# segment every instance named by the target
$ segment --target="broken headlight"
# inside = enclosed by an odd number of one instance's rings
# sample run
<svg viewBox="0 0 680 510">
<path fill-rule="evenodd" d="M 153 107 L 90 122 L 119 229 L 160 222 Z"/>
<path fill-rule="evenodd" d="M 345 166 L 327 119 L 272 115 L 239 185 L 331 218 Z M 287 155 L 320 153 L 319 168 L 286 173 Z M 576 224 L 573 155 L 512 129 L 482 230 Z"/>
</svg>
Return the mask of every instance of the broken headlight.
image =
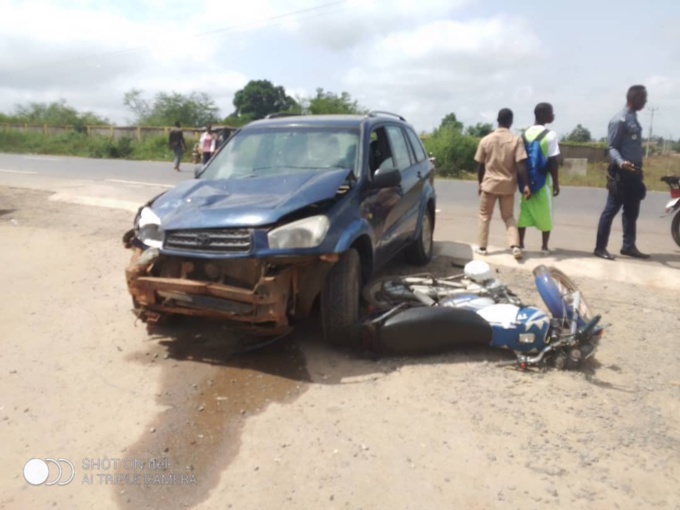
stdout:
<svg viewBox="0 0 680 510">
<path fill-rule="evenodd" d="M 273 230 L 268 233 L 268 241 L 270 249 L 287 249 L 310 248 L 318 246 L 324 239 L 329 229 L 330 223 L 327 217 L 322 215 L 318 215 L 289 223 Z"/>
<path fill-rule="evenodd" d="M 140 213 L 135 228 L 137 237 L 141 242 L 150 247 L 161 248 L 163 240 L 163 234 L 160 228 L 160 219 L 152 209 L 148 207 L 144 207 Z"/>
</svg>

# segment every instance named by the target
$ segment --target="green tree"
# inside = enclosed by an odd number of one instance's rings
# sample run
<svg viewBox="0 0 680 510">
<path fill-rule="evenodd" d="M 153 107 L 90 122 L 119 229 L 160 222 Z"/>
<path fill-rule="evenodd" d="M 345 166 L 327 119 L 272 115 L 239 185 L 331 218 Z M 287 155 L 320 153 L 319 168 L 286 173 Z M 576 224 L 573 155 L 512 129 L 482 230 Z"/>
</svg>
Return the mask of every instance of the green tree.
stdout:
<svg viewBox="0 0 680 510">
<path fill-rule="evenodd" d="M 581 143 L 588 143 L 592 141 L 592 137 L 590 131 L 584 127 L 580 124 L 578 124 L 571 133 L 564 138 L 565 141 Z"/>
<path fill-rule="evenodd" d="M 478 123 L 474 126 L 468 126 L 466 130 L 466 135 L 481 138 L 493 132 L 493 125 L 489 123 Z"/>
<path fill-rule="evenodd" d="M 473 172 L 476 168 L 476 164 L 474 160 L 474 156 L 479 142 L 478 138 L 462 134 L 459 127 L 455 122 L 445 124 L 435 131 L 432 136 L 425 137 L 423 140 L 426 150 L 434 155 L 437 159 L 437 166 L 438 170 L 442 175 L 452 177 L 461 175 L 465 172 Z"/>
<path fill-rule="evenodd" d="M 158 92 L 151 102 L 143 98 L 143 91 L 134 88 L 124 95 L 123 103 L 135 116 L 135 123 L 140 125 L 159 126 L 169 126 L 178 121 L 184 125 L 200 127 L 212 123 L 218 122 L 219 110 L 214 101 L 209 95 L 203 92 L 196 92 L 186 95 L 175 92 Z"/>
<path fill-rule="evenodd" d="M 298 107 L 297 102 L 291 97 L 287 95 L 283 86 L 275 86 L 268 80 L 250 80 L 243 89 L 237 91 L 234 97 L 233 104 L 236 109 L 230 117 L 234 117 L 239 118 L 243 116 L 250 120 L 254 120 L 264 118 L 267 114 L 291 111 Z"/>
<path fill-rule="evenodd" d="M 21 122 L 26 123 L 81 127 L 87 125 L 109 125 L 108 119 L 102 118 L 91 112 L 80 112 L 67 104 L 65 100 L 62 99 L 58 101 L 50 103 L 40 103 L 34 102 L 23 105 L 17 105 L 15 108 L 15 114 L 11 116 L 6 116 L 9 122 Z"/>
<path fill-rule="evenodd" d="M 462 132 L 463 128 L 463 123 L 458 120 L 456 114 L 452 112 L 446 115 L 442 120 L 438 129 L 442 129 L 448 127 L 455 131 Z"/>
<path fill-rule="evenodd" d="M 330 91 L 326 91 L 322 88 L 317 88 L 315 96 L 301 101 L 302 110 L 306 113 L 313 114 L 360 114 L 367 113 L 367 110 L 359 105 L 357 101 L 352 99 L 349 93 L 343 91 L 339 95 Z"/>
</svg>

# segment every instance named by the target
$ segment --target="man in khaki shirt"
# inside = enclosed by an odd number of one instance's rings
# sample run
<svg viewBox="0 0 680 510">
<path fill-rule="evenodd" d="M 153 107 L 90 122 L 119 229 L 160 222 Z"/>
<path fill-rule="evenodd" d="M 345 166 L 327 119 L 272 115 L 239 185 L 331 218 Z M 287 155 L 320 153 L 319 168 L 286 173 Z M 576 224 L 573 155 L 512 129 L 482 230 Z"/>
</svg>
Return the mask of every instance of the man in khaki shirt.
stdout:
<svg viewBox="0 0 680 510">
<path fill-rule="evenodd" d="M 506 225 L 508 243 L 516 260 L 522 258 L 522 252 L 519 246 L 519 236 L 516 221 L 514 217 L 514 195 L 518 187 L 518 174 L 523 186 L 523 194 L 528 200 L 530 193 L 528 184 L 528 178 L 525 162 L 527 156 L 524 145 L 520 138 L 511 134 L 509 130 L 513 122 L 513 112 L 505 107 L 498 112 L 498 129 L 483 138 L 480 142 L 474 159 L 478 164 L 478 172 L 480 203 L 480 215 L 477 253 L 486 255 L 490 223 L 497 200 L 500 205 L 501 216 Z"/>
</svg>

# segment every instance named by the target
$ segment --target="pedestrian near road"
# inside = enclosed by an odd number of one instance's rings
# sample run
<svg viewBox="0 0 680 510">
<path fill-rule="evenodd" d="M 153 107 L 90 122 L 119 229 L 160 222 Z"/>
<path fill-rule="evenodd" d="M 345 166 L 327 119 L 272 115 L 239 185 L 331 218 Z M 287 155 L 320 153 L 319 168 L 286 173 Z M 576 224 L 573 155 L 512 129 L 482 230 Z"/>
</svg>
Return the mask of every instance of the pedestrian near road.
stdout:
<svg viewBox="0 0 680 510">
<path fill-rule="evenodd" d="M 608 168 L 607 185 L 609 192 L 606 204 L 599 221 L 596 243 L 594 255 L 607 260 L 615 260 L 607 250 L 612 222 L 622 207 L 623 239 L 621 254 L 636 258 L 649 258 L 649 255 L 639 251 L 636 245 L 636 222 L 639 216 L 640 204 L 646 195 L 646 188 L 643 181 L 642 162 L 643 155 L 642 142 L 642 128 L 637 118 L 637 112 L 643 109 L 647 101 L 647 91 L 643 85 L 634 85 L 627 91 L 627 106 L 613 117 L 608 126 L 608 149 L 611 161 Z"/>
<path fill-rule="evenodd" d="M 215 151 L 216 147 L 216 137 L 212 130 L 212 126 L 208 125 L 205 132 L 201 136 L 199 141 L 201 149 L 203 156 L 203 164 L 206 164 L 210 159 Z"/>
<path fill-rule="evenodd" d="M 523 187 L 525 196 L 529 196 L 529 188 L 525 185 L 528 181 L 525 164 L 527 156 L 524 146 L 520 139 L 509 131 L 513 121 L 513 113 L 510 109 L 504 108 L 498 112 L 498 128 L 480 141 L 475 157 L 478 167 L 480 209 L 477 253 L 486 255 L 488 242 L 490 223 L 497 200 L 502 218 L 506 226 L 508 244 L 516 260 L 522 258 L 516 221 L 514 217 L 514 207 L 515 193 L 518 187 L 518 175 Z"/>
<path fill-rule="evenodd" d="M 560 190 L 558 176 L 558 164 L 557 157 L 560 153 L 557 133 L 547 128 L 546 124 L 554 122 L 555 117 L 552 105 L 548 103 L 540 103 L 534 108 L 535 124 L 526 130 L 522 136 L 526 147 L 530 147 L 533 142 L 537 142 L 540 149 L 539 158 L 544 162 L 542 168 L 528 169 L 529 178 L 532 182 L 530 199 L 522 195 L 520 202 L 520 213 L 518 221 L 520 248 L 525 249 L 524 241 L 527 227 L 535 227 L 542 232 L 542 253 L 545 257 L 550 254 L 549 241 L 551 232 L 553 228 L 553 197 L 559 196 Z M 532 158 L 531 164 L 535 164 Z"/>
<path fill-rule="evenodd" d="M 186 145 L 182 130 L 181 129 L 181 125 L 178 120 L 170 131 L 169 136 L 169 145 L 175 156 L 174 163 L 174 169 L 179 172 L 180 170 L 180 164 L 182 159 L 183 153 L 186 149 Z"/>
</svg>

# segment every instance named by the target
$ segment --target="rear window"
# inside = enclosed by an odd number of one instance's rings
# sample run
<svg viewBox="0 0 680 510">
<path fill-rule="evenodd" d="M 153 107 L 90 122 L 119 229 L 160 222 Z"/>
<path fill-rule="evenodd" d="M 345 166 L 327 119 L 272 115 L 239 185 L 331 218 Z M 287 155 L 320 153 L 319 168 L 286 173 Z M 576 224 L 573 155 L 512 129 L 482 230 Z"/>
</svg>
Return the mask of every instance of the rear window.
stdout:
<svg viewBox="0 0 680 510">
<path fill-rule="evenodd" d="M 421 162 L 427 159 L 427 155 L 425 151 L 421 141 L 417 135 L 410 129 L 406 128 L 406 132 L 413 148 L 416 156 L 416 161 Z"/>
</svg>

